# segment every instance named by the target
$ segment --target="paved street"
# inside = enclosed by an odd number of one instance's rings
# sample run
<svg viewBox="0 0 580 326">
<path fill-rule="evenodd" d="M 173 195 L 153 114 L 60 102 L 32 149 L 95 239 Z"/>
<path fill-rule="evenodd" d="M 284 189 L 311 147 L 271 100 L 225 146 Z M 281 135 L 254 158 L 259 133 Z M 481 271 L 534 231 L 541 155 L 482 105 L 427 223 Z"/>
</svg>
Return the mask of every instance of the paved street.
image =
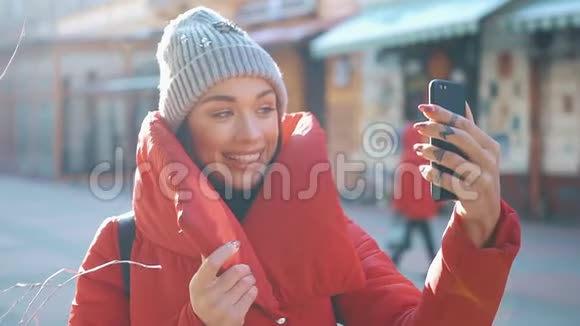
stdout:
<svg viewBox="0 0 580 326">
<path fill-rule="evenodd" d="M 522 247 L 512 269 L 504 297 L 494 325 L 499 326 L 515 325 L 530 326 L 543 326 L 547 325 L 570 326 L 580 325 L 580 228 L 566 228 L 524 223 L 522 227 Z M 348 205 L 345 210 L 374 237 L 382 244 L 385 243 L 391 221 L 383 216 L 381 211 L 375 208 Z M 405 256 L 401 263 L 401 272 L 414 281 L 417 286 L 422 288 L 424 275 L 429 266 L 424 249 L 422 240 L 417 233 L 413 239 L 414 245 L 412 251 Z M 440 239 L 447 222 L 447 217 L 442 217 L 432 222 L 436 239 Z"/>
<path fill-rule="evenodd" d="M 87 186 L 51 183 L 5 177 L 0 177 L 0 195 L 2 206 L 0 213 L 0 291 L 18 283 L 30 283 L 41 282 L 49 276 L 62 268 L 76 269 L 95 231 L 103 217 L 122 212 L 129 208 L 129 197 L 127 193 L 111 201 L 102 201 L 94 197 Z M 535 326 L 554 325 L 571 326 L 580 325 L 580 229 L 523 224 L 523 247 L 513 269 L 502 305 L 495 324 L 500 326 L 511 325 Z M 346 203 L 346 211 L 381 243 L 385 242 L 391 220 L 383 210 L 373 207 L 361 207 Z M 64 325 L 74 290 L 74 284 L 69 284 L 57 292 L 40 313 L 38 325 Z M 401 271 L 415 282 L 418 286 L 422 286 L 422 278 L 428 266 L 421 242 L 418 238 L 412 250 L 402 261 Z M 0 316 L 6 312 L 14 301 L 25 293 L 25 289 L 15 289 L 0 295 Z M 33 296 L 32 292 L 0 325 L 15 325 Z M 433 222 L 436 238 L 439 239 L 446 222 L 444 217 Z M 61 283 L 71 275 L 63 274 L 56 278 L 52 284 Z M 42 293 L 51 292 L 50 288 Z M 35 304 L 30 310 L 37 309 Z"/>
</svg>

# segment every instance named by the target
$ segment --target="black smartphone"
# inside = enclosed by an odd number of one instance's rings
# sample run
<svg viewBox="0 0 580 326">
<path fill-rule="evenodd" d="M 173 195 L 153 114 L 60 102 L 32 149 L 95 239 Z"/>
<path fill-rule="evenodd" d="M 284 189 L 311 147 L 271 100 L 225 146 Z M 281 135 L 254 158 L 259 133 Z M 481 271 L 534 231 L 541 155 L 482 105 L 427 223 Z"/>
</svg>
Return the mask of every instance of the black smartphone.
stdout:
<svg viewBox="0 0 580 326">
<path fill-rule="evenodd" d="M 463 84 L 446 80 L 439 79 L 435 79 L 429 82 L 429 103 L 438 105 L 458 115 L 465 116 L 466 94 L 465 88 Z M 458 198 L 454 193 L 431 183 L 431 195 L 434 200 L 438 201 L 457 200 Z M 445 150 L 454 152 L 464 157 L 466 156 L 455 146 L 442 140 L 436 138 L 430 137 L 430 144 L 434 145 Z M 444 173 L 454 174 L 454 171 L 435 162 L 431 161 L 431 166 Z"/>
</svg>

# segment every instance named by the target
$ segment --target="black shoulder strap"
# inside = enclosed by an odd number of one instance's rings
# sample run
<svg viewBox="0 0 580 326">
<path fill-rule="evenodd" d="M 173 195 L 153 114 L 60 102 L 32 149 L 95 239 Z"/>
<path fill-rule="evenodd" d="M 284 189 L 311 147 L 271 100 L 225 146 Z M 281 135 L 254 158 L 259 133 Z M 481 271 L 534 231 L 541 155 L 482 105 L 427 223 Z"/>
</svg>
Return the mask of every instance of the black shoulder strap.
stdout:
<svg viewBox="0 0 580 326">
<path fill-rule="evenodd" d="M 131 256 L 132 247 L 135 236 L 135 218 L 134 213 L 135 212 L 131 211 L 124 214 L 119 217 L 118 242 L 119 242 L 120 258 L 122 260 L 130 260 Z M 129 296 L 130 290 L 130 264 L 126 263 L 121 264 L 122 272 L 126 295 Z"/>
</svg>

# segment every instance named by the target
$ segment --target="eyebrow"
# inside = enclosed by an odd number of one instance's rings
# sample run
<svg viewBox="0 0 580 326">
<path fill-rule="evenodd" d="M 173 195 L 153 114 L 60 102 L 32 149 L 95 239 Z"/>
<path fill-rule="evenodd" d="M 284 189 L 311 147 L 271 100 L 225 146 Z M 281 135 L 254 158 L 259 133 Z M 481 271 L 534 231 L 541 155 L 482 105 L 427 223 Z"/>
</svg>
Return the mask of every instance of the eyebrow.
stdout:
<svg viewBox="0 0 580 326">
<path fill-rule="evenodd" d="M 213 101 L 230 102 L 234 102 L 236 101 L 235 97 L 230 96 L 226 95 L 216 95 L 205 98 L 200 104 Z M 259 99 L 275 92 L 273 91 L 275 90 L 269 89 L 259 93 L 256 97 L 256 99 Z"/>
</svg>

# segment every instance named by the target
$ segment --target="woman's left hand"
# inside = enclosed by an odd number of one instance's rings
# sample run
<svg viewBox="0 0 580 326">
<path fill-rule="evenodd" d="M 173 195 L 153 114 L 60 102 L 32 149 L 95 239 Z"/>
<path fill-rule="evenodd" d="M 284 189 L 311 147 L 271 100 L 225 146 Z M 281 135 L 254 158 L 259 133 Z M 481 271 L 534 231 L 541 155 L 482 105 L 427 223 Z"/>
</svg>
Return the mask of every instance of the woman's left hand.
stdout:
<svg viewBox="0 0 580 326">
<path fill-rule="evenodd" d="M 419 155 L 455 171 L 455 175 L 444 173 L 430 166 L 421 166 L 421 172 L 424 178 L 433 183 L 456 194 L 458 198 L 456 205 L 456 212 L 461 217 L 465 232 L 478 247 L 482 247 L 491 236 L 499 218 L 500 210 L 500 180 L 499 173 L 500 145 L 475 124 L 469 105 L 466 102 L 466 117 L 455 114 L 437 105 L 423 104 L 418 107 L 429 120 L 415 124 L 415 128 L 423 135 L 436 138 L 453 144 L 465 154 L 466 158 L 454 153 L 429 144 L 416 144 L 415 149 Z"/>
</svg>

